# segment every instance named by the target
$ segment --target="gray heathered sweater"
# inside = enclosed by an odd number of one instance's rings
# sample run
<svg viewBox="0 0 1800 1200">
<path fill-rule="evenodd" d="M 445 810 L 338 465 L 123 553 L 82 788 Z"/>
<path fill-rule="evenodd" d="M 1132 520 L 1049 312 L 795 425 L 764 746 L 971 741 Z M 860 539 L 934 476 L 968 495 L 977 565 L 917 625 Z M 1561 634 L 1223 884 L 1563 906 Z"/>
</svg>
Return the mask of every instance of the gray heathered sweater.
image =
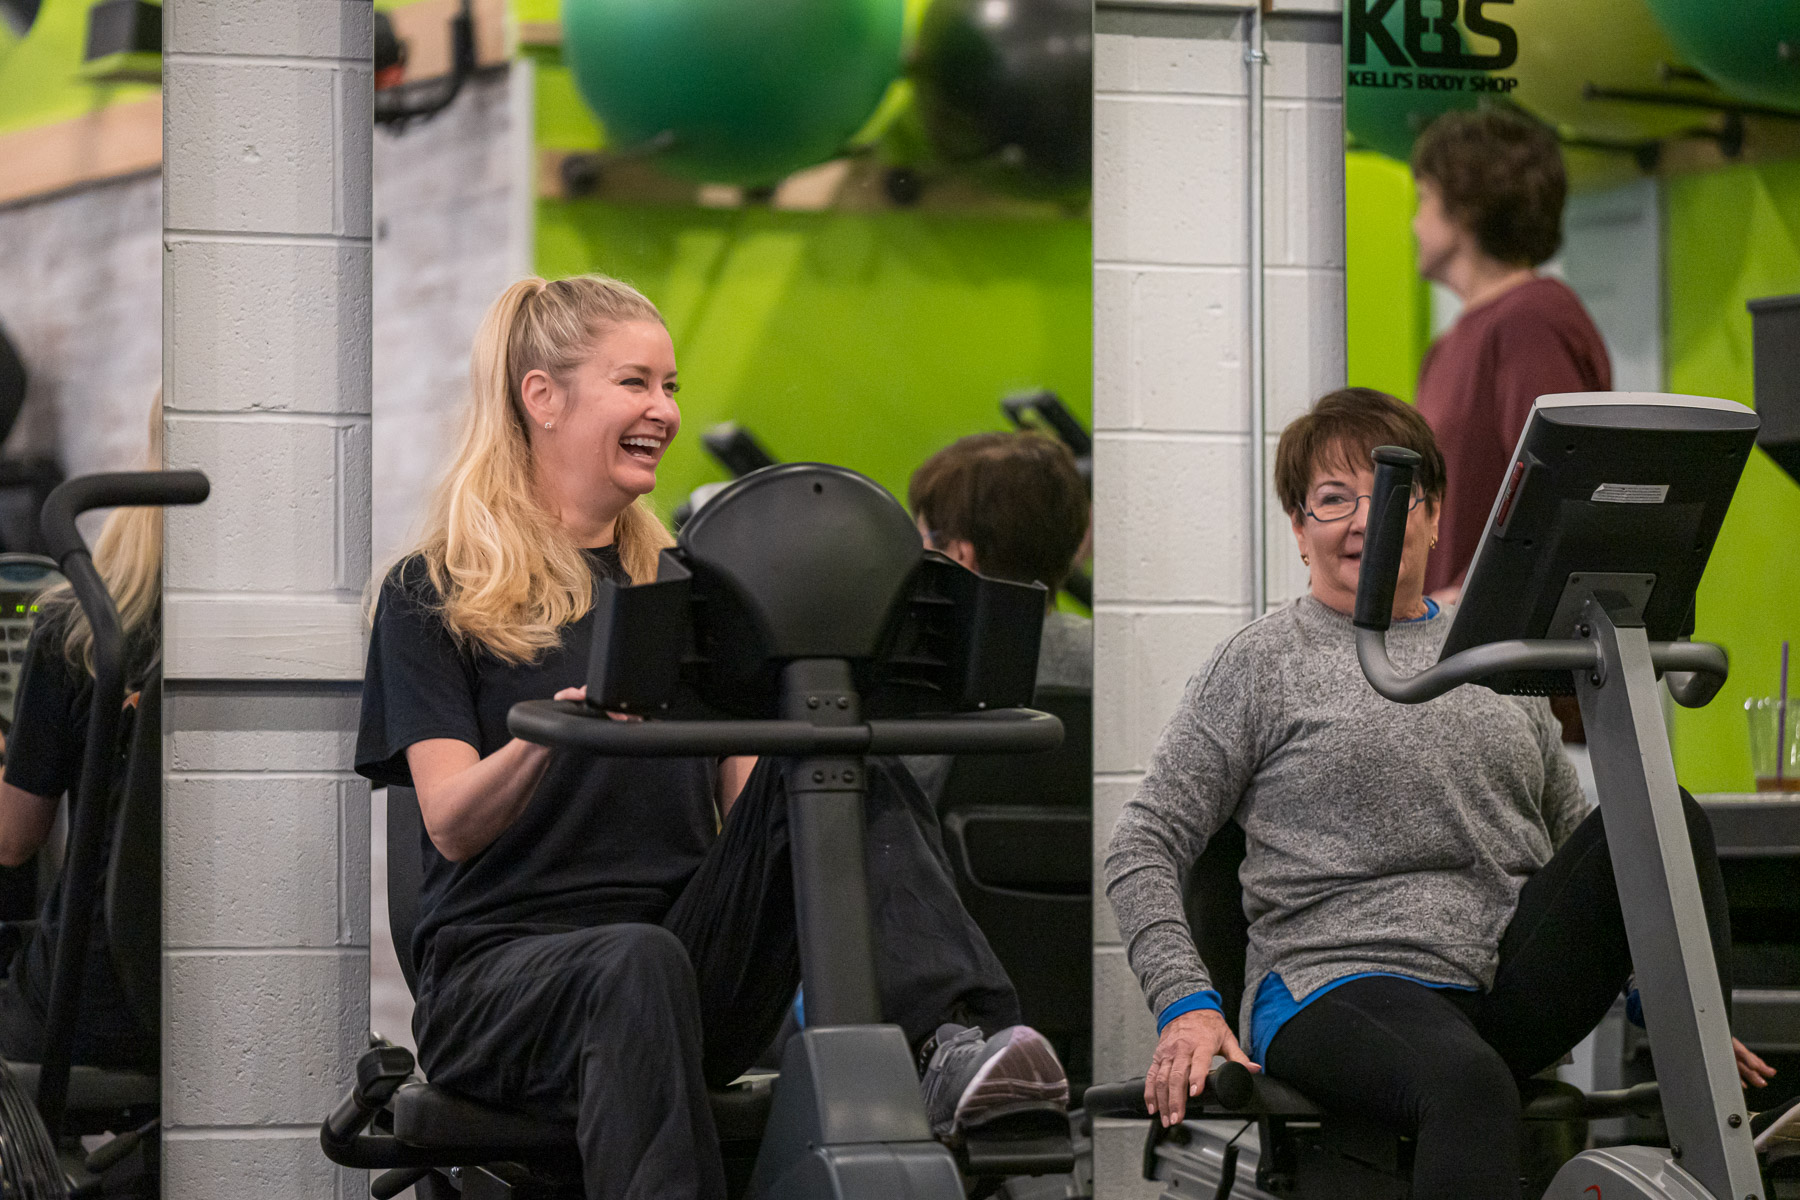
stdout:
<svg viewBox="0 0 1800 1200">
<path fill-rule="evenodd" d="M 1105 862 L 1107 889 L 1128 954 L 1154 1014 L 1181 997 L 1212 987 L 1183 915 L 1181 879 L 1216 830 L 1233 819 L 1246 831 L 1248 850 L 1240 875 L 1250 930 L 1241 1031 L 1247 1037 L 1253 1000 L 1264 974 L 1277 971 L 1297 999 L 1342 976 L 1375 970 L 1457 985 L 1491 986 L 1498 946 L 1522 885 L 1581 820 L 1587 806 L 1546 700 L 1505 697 L 1471 684 L 1423 705 L 1400 705 L 1377 696 L 1361 674 L 1349 618 L 1307 596 L 1250 624 L 1222 644 L 1194 679 L 1156 747 L 1147 776 L 1119 819 Z M 1394 625 L 1387 637 L 1391 655 L 1402 670 L 1417 671 L 1434 662 L 1451 622 L 1448 611 L 1430 620 Z"/>
</svg>

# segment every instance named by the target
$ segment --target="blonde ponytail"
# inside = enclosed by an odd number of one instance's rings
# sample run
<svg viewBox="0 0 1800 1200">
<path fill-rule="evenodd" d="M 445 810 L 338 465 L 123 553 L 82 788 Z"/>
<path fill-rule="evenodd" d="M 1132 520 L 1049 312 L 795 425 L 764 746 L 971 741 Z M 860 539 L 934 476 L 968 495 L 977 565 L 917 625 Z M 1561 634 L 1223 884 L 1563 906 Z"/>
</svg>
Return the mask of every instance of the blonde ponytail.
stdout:
<svg viewBox="0 0 1800 1200">
<path fill-rule="evenodd" d="M 163 510 L 158 507 L 118 508 L 108 515 L 92 549 L 93 561 L 119 611 L 121 629 L 127 641 L 145 629 L 154 630 L 159 607 L 163 543 Z M 63 650 L 70 663 L 93 675 L 93 631 L 66 581 L 46 591 L 40 600 L 40 617 L 64 622 Z M 163 403 L 160 388 L 156 394 L 150 412 L 147 469 L 163 468 Z"/>
<path fill-rule="evenodd" d="M 584 554 L 536 499 L 527 420 L 519 392 L 520 380 L 534 369 L 562 379 L 582 361 L 604 329 L 629 320 L 662 321 L 654 305 L 629 285 L 602 276 L 588 275 L 550 282 L 533 277 L 512 284 L 491 306 L 476 336 L 471 355 L 471 396 L 453 462 L 433 497 L 418 552 L 441 599 L 441 617 L 458 641 L 478 644 L 508 662 L 525 663 L 560 641 L 562 627 L 586 614 L 592 602 L 592 573 Z M 635 583 L 654 580 L 659 551 L 673 542 L 666 529 L 640 498 L 619 515 L 613 538 L 623 567 Z"/>
</svg>

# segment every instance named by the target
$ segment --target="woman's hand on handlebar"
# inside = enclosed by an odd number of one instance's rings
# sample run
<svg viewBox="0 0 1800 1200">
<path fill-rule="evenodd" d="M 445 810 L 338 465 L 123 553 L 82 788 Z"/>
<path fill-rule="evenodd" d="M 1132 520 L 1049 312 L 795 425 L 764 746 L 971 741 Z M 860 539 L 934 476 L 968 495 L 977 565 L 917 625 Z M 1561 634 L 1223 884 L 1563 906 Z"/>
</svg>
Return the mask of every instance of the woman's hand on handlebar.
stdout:
<svg viewBox="0 0 1800 1200">
<path fill-rule="evenodd" d="M 1180 1123 L 1185 1117 L 1188 1100 L 1202 1091 L 1214 1057 L 1221 1055 L 1254 1071 L 1262 1070 L 1242 1050 L 1221 1012 L 1208 1009 L 1181 1014 L 1164 1026 L 1145 1080 L 1145 1100 L 1148 1111 L 1166 1127 Z"/>
<path fill-rule="evenodd" d="M 1737 1069 L 1744 1087 L 1766 1088 L 1777 1071 L 1735 1037 L 1732 1041 Z"/>
</svg>

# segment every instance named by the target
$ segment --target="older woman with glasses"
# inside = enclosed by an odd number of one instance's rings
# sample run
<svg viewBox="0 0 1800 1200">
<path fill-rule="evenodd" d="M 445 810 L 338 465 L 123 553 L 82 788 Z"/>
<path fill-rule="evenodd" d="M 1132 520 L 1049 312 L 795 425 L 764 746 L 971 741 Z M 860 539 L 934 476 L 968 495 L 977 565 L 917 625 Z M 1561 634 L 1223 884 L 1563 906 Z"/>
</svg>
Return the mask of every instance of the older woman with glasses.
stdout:
<svg viewBox="0 0 1800 1200">
<path fill-rule="evenodd" d="M 1428 425 L 1412 408 L 1381 392 L 1356 387 L 1328 394 L 1281 435 L 1275 484 L 1309 574 L 1309 594 L 1254 621 L 1222 644 L 1189 685 L 1113 835 L 1106 861 L 1107 893 L 1160 1034 L 1146 1077 L 1146 1102 L 1166 1126 L 1180 1121 L 1216 1053 L 1289 1081 L 1326 1108 L 1363 1114 L 1415 1139 L 1414 1197 L 1520 1196 L 1520 1079 L 1552 1065 L 1589 1032 L 1622 992 L 1631 968 L 1602 820 L 1585 802 L 1547 702 L 1466 686 L 1419 707 L 1383 700 L 1362 677 L 1351 622 L 1373 480 L 1370 449 L 1399 445 L 1421 455 L 1388 637 L 1392 658 L 1409 671 L 1435 661 L 1451 620 L 1424 592 L 1428 552 L 1435 542 L 1446 467 Z M 1183 915 L 1182 878 L 1227 820 L 1243 827 L 1248 853 L 1240 871 L 1249 935 L 1239 1045 Z M 1720 978 L 1730 996 L 1724 889 L 1705 814 L 1683 793 Z M 1764 1086 L 1772 1070 L 1738 1044 L 1739 1071 L 1747 1085 Z"/>
</svg>

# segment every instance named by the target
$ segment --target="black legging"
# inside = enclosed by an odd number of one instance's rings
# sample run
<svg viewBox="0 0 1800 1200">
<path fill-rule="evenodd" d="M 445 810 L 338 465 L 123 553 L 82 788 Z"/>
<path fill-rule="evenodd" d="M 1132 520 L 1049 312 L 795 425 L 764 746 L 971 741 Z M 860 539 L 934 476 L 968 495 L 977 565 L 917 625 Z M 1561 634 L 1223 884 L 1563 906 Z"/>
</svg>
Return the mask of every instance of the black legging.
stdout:
<svg viewBox="0 0 1800 1200">
<path fill-rule="evenodd" d="M 1394 977 L 1371 977 L 1346 983 L 1308 1005 L 1281 1027 L 1268 1047 L 1265 1068 L 1327 1108 L 1360 1112 L 1415 1138 L 1412 1196 L 1417 1200 L 1515 1200 L 1520 1194 L 1520 1099 L 1516 1081 L 1551 1066 L 1586 1036 L 1611 1007 L 1632 969 L 1601 813 L 1592 812 L 1525 887 L 1502 939 L 1493 988 L 1482 993 L 1432 988 Z M 1685 789 L 1682 799 L 1716 964 L 1729 1012 L 1731 938 L 1725 891 L 1708 818 Z"/>
</svg>

